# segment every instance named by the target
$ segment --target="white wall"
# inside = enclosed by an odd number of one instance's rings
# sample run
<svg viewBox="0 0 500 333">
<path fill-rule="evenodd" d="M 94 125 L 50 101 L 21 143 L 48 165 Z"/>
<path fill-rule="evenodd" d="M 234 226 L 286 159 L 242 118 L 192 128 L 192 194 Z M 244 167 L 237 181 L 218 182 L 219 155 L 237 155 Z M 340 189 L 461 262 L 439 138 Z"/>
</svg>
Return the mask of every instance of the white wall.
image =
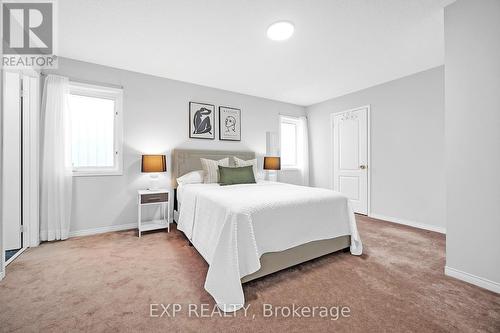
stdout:
<svg viewBox="0 0 500 333">
<path fill-rule="evenodd" d="M 2 204 L 3 200 L 3 186 L 2 182 L 3 174 L 3 130 L 0 134 L 0 216 L 4 215 L 3 214 L 3 208 Z M 5 255 L 3 237 L 3 220 L 0 218 L 0 280 L 4 279 L 5 273 L 4 269 Z M 3 104 L 3 69 L 0 70 L 0 106 L 4 105 Z M 0 128 L 3 128 L 3 107 L 0 107 Z M 0 55 L 3 55 L 3 43 L 1 43 L 0 48 Z M 3 17 L 3 6 L 0 6 L 0 17 Z M 0 26 L 0 35 L 3 36 L 3 23 Z"/>
<path fill-rule="evenodd" d="M 445 222 L 444 129 L 444 70 L 442 66 L 314 105 L 307 108 L 309 123 L 310 147 L 310 173 L 312 186 L 330 188 L 332 176 L 332 166 L 330 114 L 365 105 L 371 105 L 371 163 L 369 167 L 371 174 L 371 215 L 396 221 L 418 224 L 433 230 L 444 231 Z"/>
<path fill-rule="evenodd" d="M 3 77 L 4 88 L 3 93 L 4 97 L 2 106 L 3 110 L 2 128 L 3 138 L 3 143 L 2 150 L 4 163 L 2 166 L 2 189 L 3 197 L 2 206 L 3 207 L 1 218 L 3 222 L 3 235 L 4 249 L 9 250 L 22 248 L 20 227 L 21 225 L 22 176 L 21 151 L 21 124 L 21 84 L 22 76 L 17 72 L 5 71 Z"/>
<path fill-rule="evenodd" d="M 446 273 L 490 289 L 500 293 L 500 117 L 500 0 L 459 0 L 445 9 L 445 44 L 446 126 L 447 224 Z"/>
<path fill-rule="evenodd" d="M 168 153 L 175 148 L 246 150 L 251 150 L 262 156 L 266 153 L 266 131 L 278 132 L 278 114 L 302 115 L 306 113 L 303 107 L 172 80 L 68 59 L 59 58 L 59 69 L 50 72 L 86 81 L 94 81 L 124 86 L 124 176 L 74 177 L 73 210 L 71 228 L 72 232 L 95 228 L 135 223 L 137 218 L 137 209 L 135 200 L 136 190 L 149 186 L 149 176 L 140 174 L 140 157 L 142 153 Z M 206 102 L 213 104 L 237 107 L 242 109 L 242 142 L 228 142 L 216 140 L 197 140 L 188 138 L 188 101 Z M 162 179 L 165 185 L 171 180 L 169 171 Z"/>
<path fill-rule="evenodd" d="M 3 131 L 0 131 L 0 217 L 3 216 L 3 194 L 4 190 L 3 185 Z M 5 261 L 4 240 L 3 242 L 4 233 L 3 229 L 4 227 L 4 223 L 2 218 L 0 218 L 0 281 L 4 278 L 5 274 L 4 265 Z M 2 106 L 0 109 L 0 128 L 3 128 L 3 87 L 4 87 L 3 83 L 4 71 L 0 69 L 0 106 Z M 2 14 L 2 10 L 0 8 L 0 15 Z M 0 30 L 1 33 L 1 27 Z"/>
</svg>

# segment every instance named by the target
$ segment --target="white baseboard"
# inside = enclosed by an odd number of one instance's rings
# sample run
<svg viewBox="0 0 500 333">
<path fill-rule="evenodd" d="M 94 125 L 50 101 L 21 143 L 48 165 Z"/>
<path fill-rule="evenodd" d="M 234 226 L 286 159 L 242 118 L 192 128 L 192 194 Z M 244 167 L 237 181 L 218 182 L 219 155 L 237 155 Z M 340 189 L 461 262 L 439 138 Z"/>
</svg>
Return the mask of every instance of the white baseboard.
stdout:
<svg viewBox="0 0 500 333">
<path fill-rule="evenodd" d="M 496 293 L 500 293 L 500 283 L 495 282 L 481 277 L 476 276 L 472 274 L 462 271 L 446 266 L 445 267 L 445 275 L 461 280 L 480 287 L 491 291 Z"/>
<path fill-rule="evenodd" d="M 137 228 L 137 223 L 131 223 L 129 224 L 125 224 L 108 226 L 95 228 L 87 229 L 72 231 L 69 233 L 69 237 L 74 237 L 91 235 L 109 232 L 126 230 L 133 229 Z"/>
<path fill-rule="evenodd" d="M 393 217 L 370 213 L 369 216 L 370 217 L 390 222 L 409 226 L 421 229 L 427 230 L 444 234 L 446 234 L 446 228 L 437 226 L 430 225 L 402 219 Z"/>
</svg>

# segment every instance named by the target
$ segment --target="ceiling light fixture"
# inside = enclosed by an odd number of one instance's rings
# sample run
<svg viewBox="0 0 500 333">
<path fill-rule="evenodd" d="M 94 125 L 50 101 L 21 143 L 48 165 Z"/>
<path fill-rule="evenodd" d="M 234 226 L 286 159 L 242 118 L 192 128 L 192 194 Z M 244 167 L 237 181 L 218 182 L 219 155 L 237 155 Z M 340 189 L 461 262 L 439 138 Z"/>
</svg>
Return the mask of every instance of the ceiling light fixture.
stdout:
<svg viewBox="0 0 500 333">
<path fill-rule="evenodd" d="M 291 22 L 285 21 L 280 21 L 270 25 L 267 30 L 267 35 L 269 39 L 276 41 L 281 41 L 286 40 L 292 36 L 294 32 L 294 26 Z"/>
</svg>

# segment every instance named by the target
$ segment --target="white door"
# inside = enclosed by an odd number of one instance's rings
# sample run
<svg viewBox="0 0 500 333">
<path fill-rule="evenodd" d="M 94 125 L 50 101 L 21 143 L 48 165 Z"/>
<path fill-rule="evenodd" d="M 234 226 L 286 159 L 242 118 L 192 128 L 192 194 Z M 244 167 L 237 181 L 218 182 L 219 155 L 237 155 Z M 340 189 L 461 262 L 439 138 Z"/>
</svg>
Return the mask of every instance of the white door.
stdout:
<svg viewBox="0 0 500 333">
<path fill-rule="evenodd" d="M 17 249 L 21 248 L 21 146 L 21 77 L 19 73 L 8 72 L 4 72 L 3 99 L 3 185 L 3 215 L 2 213 L 4 245 L 5 250 Z"/>
<path fill-rule="evenodd" d="M 359 108 L 339 113 L 332 114 L 333 147 L 333 189 L 344 194 L 350 199 L 353 210 L 357 213 L 368 215 L 368 118 L 369 106 Z"/>
</svg>

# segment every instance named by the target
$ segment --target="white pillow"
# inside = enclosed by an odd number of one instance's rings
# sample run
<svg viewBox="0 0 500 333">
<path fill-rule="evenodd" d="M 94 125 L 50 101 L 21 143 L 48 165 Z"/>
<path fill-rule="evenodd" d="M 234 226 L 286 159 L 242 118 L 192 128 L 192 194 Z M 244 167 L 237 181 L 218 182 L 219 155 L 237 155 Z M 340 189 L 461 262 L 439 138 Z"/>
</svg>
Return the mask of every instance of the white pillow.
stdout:
<svg viewBox="0 0 500 333">
<path fill-rule="evenodd" d="M 218 165 L 222 166 L 229 167 L 229 158 L 225 158 L 217 161 L 208 159 L 200 158 L 204 173 L 204 183 L 218 183 L 219 179 L 219 174 Z"/>
<path fill-rule="evenodd" d="M 177 179 L 177 183 L 182 185 L 189 184 L 203 183 L 204 179 L 204 171 L 202 170 L 197 170 L 185 174 Z"/>
<path fill-rule="evenodd" d="M 247 160 L 243 160 L 234 156 L 233 157 L 236 167 L 252 166 L 255 180 L 257 180 L 261 178 L 259 172 L 258 173 L 257 159 Z"/>
</svg>

